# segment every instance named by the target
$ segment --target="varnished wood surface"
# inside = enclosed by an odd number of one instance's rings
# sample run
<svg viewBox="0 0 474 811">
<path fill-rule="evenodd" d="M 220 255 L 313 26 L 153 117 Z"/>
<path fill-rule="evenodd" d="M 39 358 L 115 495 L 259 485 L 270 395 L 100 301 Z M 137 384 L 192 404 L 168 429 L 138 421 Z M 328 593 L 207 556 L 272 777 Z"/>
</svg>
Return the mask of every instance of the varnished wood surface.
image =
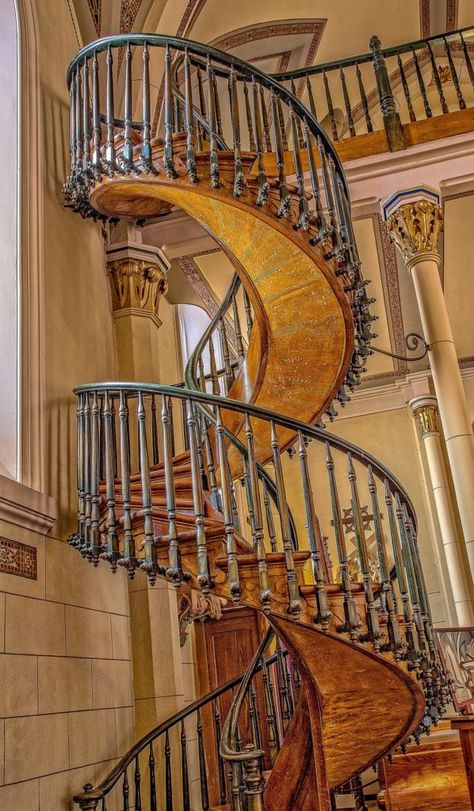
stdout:
<svg viewBox="0 0 474 811">
<path fill-rule="evenodd" d="M 463 755 L 464 764 L 464 768 L 468 786 L 471 804 L 474 809 L 474 716 L 466 716 L 457 718 L 451 719 L 451 728 L 458 731 L 460 737 L 461 747 Z"/>
<path fill-rule="evenodd" d="M 418 746 L 410 746 L 406 755 L 400 754 L 395 755 L 391 764 L 385 759 L 379 764 L 379 779 L 381 787 L 379 798 L 380 805 L 388 811 L 440 811 L 471 811 L 472 807 L 464 767 L 463 756 L 459 740 L 436 743 L 429 741 Z"/>
<path fill-rule="evenodd" d="M 109 215 L 139 217 L 152 214 L 157 201 L 164 200 L 182 208 L 199 221 L 229 252 L 248 292 L 260 322 L 264 319 L 258 363 L 251 359 L 247 377 L 236 384 L 231 394 L 263 407 L 277 409 L 282 414 L 312 422 L 317 421 L 337 392 L 345 376 L 353 349 L 353 328 L 350 307 L 331 262 L 323 259 L 324 248 L 310 248 L 308 233 L 295 231 L 291 222 L 276 218 L 276 201 L 272 198 L 269 204 L 260 208 L 253 203 L 254 195 L 246 189 L 239 200 L 233 197 L 225 181 L 219 191 L 212 190 L 205 176 L 195 185 L 182 178 L 171 181 L 161 174 L 158 178 L 115 178 L 103 180 L 90 195 L 94 207 Z M 258 458 L 263 458 L 269 447 L 266 425 L 255 423 L 255 445 Z M 292 434 L 282 432 L 281 444 L 287 444 Z"/>
</svg>

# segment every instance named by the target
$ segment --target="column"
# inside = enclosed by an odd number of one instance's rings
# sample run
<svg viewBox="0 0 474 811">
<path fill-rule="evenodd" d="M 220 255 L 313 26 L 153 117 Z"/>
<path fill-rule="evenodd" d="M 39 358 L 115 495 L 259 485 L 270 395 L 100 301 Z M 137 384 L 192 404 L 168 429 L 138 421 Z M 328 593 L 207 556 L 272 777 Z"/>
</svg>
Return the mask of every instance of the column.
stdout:
<svg viewBox="0 0 474 811">
<path fill-rule="evenodd" d="M 425 450 L 444 551 L 444 561 L 450 581 L 458 626 L 469 626 L 474 624 L 474 614 L 470 591 L 470 575 L 466 572 L 461 545 L 458 536 L 454 511 L 443 457 L 438 419 L 439 415 L 436 397 L 428 395 L 412 398 L 409 404 L 418 425 Z"/>
<path fill-rule="evenodd" d="M 412 278 L 425 339 L 429 346 L 429 360 L 455 491 L 471 572 L 474 576 L 474 440 L 458 361 L 439 272 L 440 258 L 438 251 L 438 241 L 443 222 L 439 196 L 428 188 L 398 193 L 384 205 L 384 211 L 391 238 L 404 257 L 406 267 Z"/>
</svg>

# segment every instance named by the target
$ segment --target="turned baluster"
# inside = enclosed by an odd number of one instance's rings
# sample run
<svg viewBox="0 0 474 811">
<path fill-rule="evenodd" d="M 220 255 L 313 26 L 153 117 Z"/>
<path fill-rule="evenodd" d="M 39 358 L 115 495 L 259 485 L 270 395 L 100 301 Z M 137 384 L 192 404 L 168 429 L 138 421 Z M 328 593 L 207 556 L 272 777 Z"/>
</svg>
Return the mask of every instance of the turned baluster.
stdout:
<svg viewBox="0 0 474 811">
<path fill-rule="evenodd" d="M 200 433 L 206 459 L 207 473 L 207 479 L 210 492 L 211 504 L 220 512 L 222 507 L 219 492 L 215 470 L 214 453 L 210 439 L 209 424 L 204 415 L 199 414 L 199 418 Z"/>
<path fill-rule="evenodd" d="M 135 797 L 134 811 L 142 811 L 141 786 L 141 775 L 139 765 L 139 756 L 137 755 L 135 759 L 134 781 Z"/>
<path fill-rule="evenodd" d="M 129 576 L 133 577 L 136 564 L 134 541 L 132 529 L 131 497 L 130 486 L 130 449 L 128 400 L 125 392 L 121 389 L 119 407 L 121 478 L 121 487 L 123 518 L 123 534 L 124 536 L 122 556 L 119 562 L 127 568 Z"/>
<path fill-rule="evenodd" d="M 221 394 L 219 382 L 218 373 L 215 356 L 214 344 L 212 337 L 210 335 L 208 343 L 209 354 L 210 372 L 212 387 L 212 393 L 215 395 L 219 395 Z"/>
<path fill-rule="evenodd" d="M 260 760 L 257 755 L 253 758 L 243 760 L 243 778 L 245 786 L 244 795 L 247 800 L 246 811 L 264 811 L 263 792 L 264 784 L 260 768 Z M 251 753 L 255 748 L 252 743 L 245 746 L 246 752 Z"/>
<path fill-rule="evenodd" d="M 189 771 L 188 767 L 187 746 L 187 739 L 184 720 L 181 723 L 180 743 L 181 745 L 181 777 L 182 795 L 183 811 L 190 811 Z"/>
<path fill-rule="evenodd" d="M 244 99 L 246 116 L 247 128 L 249 136 L 249 151 L 256 152 L 256 146 L 253 127 L 253 122 L 251 112 L 251 108 L 247 83 L 243 81 Z"/>
<path fill-rule="evenodd" d="M 124 773 L 122 785 L 122 793 L 123 807 L 123 811 L 130 811 L 129 800 L 129 793 L 130 793 L 128 777 L 128 773 L 127 768 Z"/>
<path fill-rule="evenodd" d="M 284 116 L 282 103 L 280 96 L 277 99 L 277 105 L 279 125 L 282 136 L 283 148 L 284 151 L 288 150 L 288 143 Z"/>
<path fill-rule="evenodd" d="M 385 539 L 382 527 L 380 509 L 378 499 L 377 488 L 373 473 L 372 468 L 369 464 L 368 469 L 368 483 L 371 500 L 373 520 L 377 549 L 378 565 L 380 573 L 381 583 L 381 602 L 387 618 L 387 626 L 390 646 L 394 653 L 396 659 L 399 660 L 401 655 L 402 642 L 400 633 L 400 629 L 395 608 L 395 599 L 387 559 L 385 545 Z"/>
<path fill-rule="evenodd" d="M 151 485 L 149 465 L 147 436 L 146 425 L 146 414 L 143 394 L 140 390 L 138 393 L 138 407 L 137 411 L 139 444 L 139 454 L 140 470 L 141 490 L 144 519 L 144 534 L 145 538 L 144 547 L 144 560 L 140 563 L 140 568 L 147 573 L 152 584 L 156 581 L 156 572 L 157 572 L 153 525 Z"/>
<path fill-rule="evenodd" d="M 176 499 L 173 462 L 173 456 L 171 442 L 171 429 L 169 411 L 167 398 L 163 395 L 161 414 L 163 446 L 163 462 L 165 477 L 165 488 L 169 543 L 168 551 L 169 557 L 169 566 L 166 571 L 166 575 L 169 580 L 178 586 L 182 579 L 182 572 L 176 518 Z"/>
<path fill-rule="evenodd" d="M 341 584 L 344 595 L 344 605 L 345 624 L 336 628 L 340 632 L 348 632 L 353 643 L 358 640 L 360 624 L 354 600 L 352 599 L 351 583 L 348 568 L 348 561 L 347 550 L 337 485 L 335 474 L 334 463 L 329 443 L 326 443 L 326 465 L 328 474 L 330 494 L 332 517 L 340 572 Z"/>
<path fill-rule="evenodd" d="M 149 750 L 148 766 L 149 770 L 149 784 L 150 806 L 150 811 L 157 811 L 156 779 L 156 767 L 152 741 L 151 743 L 150 741 Z"/>
<path fill-rule="evenodd" d="M 101 150 L 101 131 L 100 108 L 99 81 L 99 67 L 97 53 L 95 50 L 92 62 L 92 139 L 93 143 L 92 160 L 92 165 L 95 176 L 99 179 L 102 171 Z"/>
<path fill-rule="evenodd" d="M 359 563 L 361 569 L 363 580 L 366 605 L 366 615 L 369 637 L 377 653 L 380 649 L 380 632 L 379 619 L 375 603 L 371 579 L 370 564 L 363 520 L 360 504 L 357 482 L 357 478 L 352 458 L 352 454 L 348 452 L 348 471 L 351 493 L 351 506 Z"/>
<path fill-rule="evenodd" d="M 264 658 L 262 656 L 262 680 L 264 688 L 264 694 L 266 713 L 267 729 L 268 743 L 271 763 L 274 763 L 281 744 L 276 718 L 273 687 L 269 670 Z"/>
<path fill-rule="evenodd" d="M 77 92 L 76 83 L 76 73 L 74 70 L 71 76 L 69 96 L 70 100 L 70 149 L 71 173 L 74 173 L 77 169 L 77 140 L 76 117 L 76 96 Z"/>
<path fill-rule="evenodd" d="M 467 45 L 464 36 L 462 32 L 460 32 L 460 36 L 462 44 L 463 52 L 465 60 L 468 73 L 471 83 L 471 84 L 474 89 L 474 70 L 472 62 L 469 54 Z"/>
<path fill-rule="evenodd" d="M 79 393 L 77 403 L 77 475 L 78 497 L 78 521 L 77 538 L 72 539 L 72 545 L 78 547 L 84 542 L 85 528 L 85 469 L 84 465 L 85 453 L 85 432 L 84 407 L 86 394 Z"/>
<path fill-rule="evenodd" d="M 234 328 L 236 343 L 238 360 L 241 361 L 245 359 L 245 351 L 243 343 L 243 338 L 241 329 L 240 318 L 238 310 L 238 305 L 236 295 L 234 295 L 232 300 L 233 316 Z"/>
<path fill-rule="evenodd" d="M 298 581 L 294 563 L 288 507 L 285 483 L 281 460 L 281 453 L 275 424 L 272 420 L 271 427 L 271 441 L 273 461 L 278 502 L 278 509 L 280 525 L 285 561 L 288 595 L 289 602 L 288 613 L 298 618 L 301 610 L 301 604 Z"/>
<path fill-rule="evenodd" d="M 86 175 L 88 174 L 91 163 L 90 146 L 90 130 L 91 120 L 90 99 L 89 76 L 89 65 L 87 57 L 84 57 L 83 68 L 83 96 L 82 94 L 83 109 L 83 169 Z"/>
<path fill-rule="evenodd" d="M 240 197 L 245 185 L 245 181 L 241 157 L 240 117 L 239 112 L 238 92 L 236 76 L 234 67 L 232 65 L 229 77 L 229 86 L 230 104 L 234 158 L 234 185 L 233 192 L 236 197 Z"/>
<path fill-rule="evenodd" d="M 221 719 L 218 700 L 213 701 L 213 717 L 215 737 L 216 747 L 216 753 L 218 769 L 220 800 L 221 804 L 225 805 L 227 798 L 227 789 L 225 771 L 224 762 L 220 754 L 221 730 Z"/>
<path fill-rule="evenodd" d="M 418 585 L 416 580 L 410 546 L 399 495 L 396 491 L 395 496 L 395 510 L 398 522 L 401 545 L 402 560 L 405 570 L 407 579 L 408 591 L 410 596 L 415 626 L 418 637 L 419 647 L 422 649 L 426 647 L 427 643 L 421 612 L 420 597 L 418 591 Z"/>
<path fill-rule="evenodd" d="M 121 159 L 121 166 L 123 170 L 127 174 L 134 170 L 133 157 L 132 128 L 132 50 L 129 42 L 125 50 L 125 87 L 124 110 L 125 119 L 124 142 Z"/>
<path fill-rule="evenodd" d="M 313 92 L 312 85 L 308 74 L 306 78 L 306 86 L 308 97 L 309 104 L 309 108 L 312 114 L 316 121 L 318 120 Z M 307 138 L 306 141 L 307 143 Z"/>
<path fill-rule="evenodd" d="M 174 116 L 173 107 L 172 84 L 171 54 L 168 45 L 166 45 L 164 62 L 165 66 L 164 87 L 164 140 L 163 163 L 166 175 L 171 178 L 176 178 L 176 172 L 174 162 L 174 157 L 172 137 L 174 128 Z"/>
<path fill-rule="evenodd" d="M 100 502 L 99 485 L 99 407 L 98 403 L 97 392 L 93 392 L 91 415 L 91 475 L 90 479 L 91 493 L 91 516 L 90 533 L 91 559 L 95 567 L 99 563 L 100 544 L 100 536 L 99 525 L 100 511 L 99 506 Z"/>
<path fill-rule="evenodd" d="M 215 83 L 214 71 L 208 55 L 206 68 L 208 83 L 209 136 L 210 140 L 210 170 L 211 184 L 213 188 L 219 188 L 219 170 L 217 144 L 216 119 L 216 106 Z"/>
<path fill-rule="evenodd" d="M 234 381 L 234 376 L 232 366 L 230 360 L 230 350 L 228 341 L 226 324 L 224 318 L 221 318 L 219 322 L 219 333 L 224 366 L 225 395 L 227 395 Z"/>
<path fill-rule="evenodd" d="M 318 173 L 315 162 L 313 148 L 313 137 L 309 129 L 308 121 L 304 118 L 304 123 L 305 141 L 307 146 L 307 150 L 309 169 L 311 188 L 316 210 L 316 223 L 318 230 L 318 234 L 310 240 L 312 244 L 318 244 L 321 240 L 325 238 L 326 232 L 326 221 L 321 201 L 321 194 Z"/>
<path fill-rule="evenodd" d="M 113 68 L 113 59 L 111 46 L 109 45 L 107 50 L 106 65 L 106 127 L 107 131 L 106 152 L 106 162 L 108 174 L 111 175 L 117 170 L 114 136 L 115 121 L 114 106 L 114 91 Z"/>
<path fill-rule="evenodd" d="M 82 79 L 80 66 L 79 63 L 76 67 L 75 76 L 75 88 L 76 86 L 75 101 L 76 105 L 75 109 L 76 157 L 77 164 L 76 168 L 80 170 L 82 165 L 83 151 L 83 126 L 82 103 Z"/>
<path fill-rule="evenodd" d="M 296 115 L 296 126 L 299 146 L 302 148 L 304 147 L 304 143 L 303 132 L 300 118 Z M 294 80 L 292 78 L 291 83 L 291 93 L 296 99 L 298 96 L 295 86 Z M 290 101 L 290 109 L 292 103 Z M 290 120 L 291 118 L 291 112 L 290 114 Z"/>
<path fill-rule="evenodd" d="M 338 134 L 337 127 L 332 99 L 330 91 L 328 79 L 325 70 L 322 74 L 327 106 L 333 139 L 334 141 L 338 141 Z"/>
<path fill-rule="evenodd" d="M 260 750 L 262 749 L 261 734 L 260 735 L 259 717 L 257 703 L 257 695 L 254 686 L 253 679 L 250 683 L 248 691 L 247 699 L 249 710 L 250 727 L 252 731 L 252 736 L 256 746 Z"/>
<path fill-rule="evenodd" d="M 257 177 L 258 189 L 258 193 L 256 201 L 257 206 L 261 206 L 267 203 L 270 189 L 265 170 L 263 157 L 264 149 L 262 123 L 260 110 L 258 86 L 254 76 L 252 78 L 253 107 L 255 126 L 255 139 L 256 145 L 258 173 Z"/>
<path fill-rule="evenodd" d="M 272 89 L 271 96 L 272 121 L 273 123 L 275 146 L 275 155 L 279 179 L 279 188 L 280 204 L 277 213 L 277 217 L 287 216 L 291 209 L 291 196 L 288 189 L 284 161 L 284 149 L 283 144 L 282 131 L 278 114 L 277 101 L 274 91 Z"/>
<path fill-rule="evenodd" d="M 249 344 L 253 326 L 253 322 L 252 309 L 250 299 L 245 287 L 243 287 L 243 295 L 244 307 L 246 316 L 247 332 L 247 342 Z"/>
<path fill-rule="evenodd" d="M 284 731 L 286 731 L 289 721 L 291 717 L 290 700 L 285 670 L 283 650 L 280 642 L 278 639 L 277 658 L 278 692 L 281 718 Z"/>
<path fill-rule="evenodd" d="M 186 47 L 184 57 L 185 94 L 185 120 L 186 142 L 186 159 L 187 173 L 189 178 L 193 183 L 197 182 L 197 176 L 195 156 L 194 137 L 194 118 L 191 75 L 189 54 Z"/>
<path fill-rule="evenodd" d="M 202 811 L 208 811 L 209 807 L 209 797 L 206 760 L 203 735 L 203 728 L 201 716 L 199 709 L 198 708 L 197 713 L 196 729 L 198 744 L 199 774 L 200 778 L 200 790 Z"/>
<path fill-rule="evenodd" d="M 296 181 L 298 192 L 298 200 L 299 216 L 297 221 L 294 226 L 295 230 L 307 229 L 310 219 L 310 213 L 306 196 L 303 171 L 301 158 L 300 145 L 303 138 L 299 136 L 297 123 L 301 123 L 295 112 L 293 105 L 290 102 L 290 121 L 292 140 L 292 149 L 295 169 Z"/>
<path fill-rule="evenodd" d="M 151 116 L 150 93 L 150 80 L 149 65 L 150 57 L 147 43 L 143 45 L 142 63 L 143 61 L 142 76 L 142 115 L 143 123 L 140 162 L 141 171 L 148 173 L 157 174 L 157 170 L 153 167 L 151 149 Z"/>
<path fill-rule="evenodd" d="M 231 481 L 227 455 L 224 426 L 222 422 L 220 406 L 216 406 L 216 428 L 219 464 L 221 476 L 221 482 L 222 502 L 224 518 L 224 528 L 226 540 L 226 546 L 228 566 L 228 578 L 230 591 L 232 598 L 235 603 L 239 603 L 240 593 L 240 582 L 234 522 L 233 518 L 232 501 Z"/>
<path fill-rule="evenodd" d="M 260 85 L 260 95 L 261 109 L 265 149 L 268 153 L 272 151 L 272 147 L 270 135 L 270 129 L 268 117 L 267 107 L 265 97 L 264 89 L 262 85 Z"/>
<path fill-rule="evenodd" d="M 193 506 L 195 521 L 198 574 L 197 581 L 203 593 L 209 593 L 212 584 L 209 572 L 209 566 L 205 528 L 203 491 L 199 467 L 197 429 L 195 416 L 192 402 L 187 399 L 187 424 L 191 467 L 193 502 Z"/>
<path fill-rule="evenodd" d="M 390 81 L 380 40 L 376 35 L 371 37 L 369 45 L 373 55 L 373 66 L 384 124 L 388 144 L 391 151 L 403 150 L 406 146 L 404 133 Z"/>
<path fill-rule="evenodd" d="M 271 550 L 273 552 L 277 552 L 277 546 L 276 533 L 272 510 L 271 507 L 267 484 L 264 478 L 262 483 L 263 489 L 263 496 L 266 520 L 267 528 Z"/>
<path fill-rule="evenodd" d="M 245 415 L 245 433 L 247 441 L 249 479 L 249 487 L 254 516 L 253 527 L 253 543 L 257 558 L 260 593 L 260 601 L 264 610 L 268 610 L 271 606 L 272 595 L 269 586 L 263 528 L 261 502 L 258 480 L 257 465 L 255 453 L 253 432 L 248 412 Z"/>
<path fill-rule="evenodd" d="M 118 555 L 118 544 L 117 527 L 115 507 L 115 471 L 116 467 L 115 458 L 115 444 L 113 440 L 113 419 L 111 403 L 107 389 L 104 393 L 104 410 L 103 415 L 104 419 L 105 449 L 106 494 L 107 502 L 107 521 L 108 525 L 107 540 L 107 551 L 104 555 L 109 562 L 115 571 Z"/>
<path fill-rule="evenodd" d="M 173 791 L 172 782 L 171 759 L 171 749 L 168 728 L 165 734 L 165 744 L 164 748 L 165 756 L 165 805 L 166 811 L 173 811 Z"/>
<path fill-rule="evenodd" d="M 432 117 L 432 111 L 428 101 L 427 93 L 420 66 L 417 54 L 415 49 L 413 47 L 412 52 L 416 74 L 420 91 L 423 101 L 425 113 L 428 118 Z"/>
<path fill-rule="evenodd" d="M 314 499 L 308 465 L 306 443 L 303 434 L 299 431 L 299 454 L 306 518 L 306 522 L 313 572 L 313 577 L 317 587 L 317 597 L 318 613 L 316 621 L 321 624 L 322 630 L 328 630 L 331 617 L 327 596 L 326 583 L 322 562 L 324 558 L 324 553 L 319 523 L 314 506 Z"/>
</svg>

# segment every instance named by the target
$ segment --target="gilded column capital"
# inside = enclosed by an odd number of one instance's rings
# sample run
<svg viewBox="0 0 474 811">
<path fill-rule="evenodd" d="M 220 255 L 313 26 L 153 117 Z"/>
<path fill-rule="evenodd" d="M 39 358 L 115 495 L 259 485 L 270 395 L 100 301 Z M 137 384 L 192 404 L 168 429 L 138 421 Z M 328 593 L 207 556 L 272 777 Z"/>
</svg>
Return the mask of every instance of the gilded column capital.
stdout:
<svg viewBox="0 0 474 811">
<path fill-rule="evenodd" d="M 386 222 L 391 239 L 404 257 L 405 261 L 411 263 L 414 259 L 426 254 L 438 255 L 438 245 L 439 235 L 443 227 L 443 218 L 440 205 L 432 200 L 421 199 L 406 203 L 401 205 L 387 217 Z"/>
<path fill-rule="evenodd" d="M 153 319 L 159 327 L 161 323 L 158 316 L 160 297 L 166 293 L 168 286 L 167 277 L 169 263 L 161 252 L 154 248 L 149 249 L 141 245 L 121 245 L 112 247 L 107 250 L 107 273 L 111 292 L 113 316 L 129 314 L 147 316 Z"/>
<path fill-rule="evenodd" d="M 429 435 L 440 433 L 439 420 L 439 411 L 436 397 L 430 396 L 417 397 L 411 400 L 409 404 L 412 410 L 415 419 L 419 427 L 422 438 Z"/>
</svg>

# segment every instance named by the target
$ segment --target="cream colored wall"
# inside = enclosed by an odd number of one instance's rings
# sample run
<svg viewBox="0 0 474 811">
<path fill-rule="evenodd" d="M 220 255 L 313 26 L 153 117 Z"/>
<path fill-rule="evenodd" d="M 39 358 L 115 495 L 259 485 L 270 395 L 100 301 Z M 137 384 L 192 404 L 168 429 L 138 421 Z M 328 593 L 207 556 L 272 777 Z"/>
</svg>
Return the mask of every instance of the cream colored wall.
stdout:
<svg viewBox="0 0 474 811">
<path fill-rule="evenodd" d="M 444 290 L 458 356 L 463 357 L 474 355 L 474 325 L 473 321 L 474 305 L 474 235 L 472 225 L 474 221 L 474 194 L 470 194 L 445 200 L 444 205 L 444 263 L 443 267 L 444 283 Z"/>
</svg>

